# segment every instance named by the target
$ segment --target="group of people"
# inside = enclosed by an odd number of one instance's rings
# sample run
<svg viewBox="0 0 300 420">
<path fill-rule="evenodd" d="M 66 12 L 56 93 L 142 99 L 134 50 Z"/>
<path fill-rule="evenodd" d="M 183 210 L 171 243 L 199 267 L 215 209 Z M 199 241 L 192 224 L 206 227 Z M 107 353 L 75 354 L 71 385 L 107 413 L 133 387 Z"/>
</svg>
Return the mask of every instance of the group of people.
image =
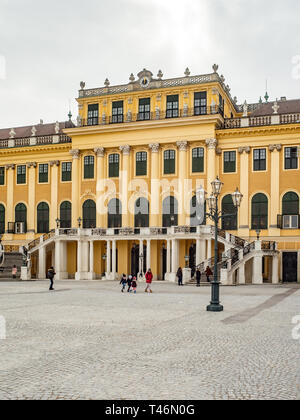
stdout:
<svg viewBox="0 0 300 420">
<path fill-rule="evenodd" d="M 137 292 L 137 278 L 136 276 L 132 276 L 131 273 L 127 278 L 126 274 L 123 274 L 120 283 L 122 287 L 121 291 L 123 294 L 127 286 L 127 292 L 136 294 Z M 152 288 L 153 275 L 151 269 L 149 269 L 146 274 L 145 276 L 146 280 L 146 286 L 145 293 L 153 293 Z"/>
<path fill-rule="evenodd" d="M 130 275 L 123 274 L 120 283 L 122 287 L 121 291 L 123 294 L 127 286 L 127 292 L 137 294 L 137 277 L 130 274 Z M 150 268 L 145 275 L 146 280 L 146 284 L 145 293 L 153 293 L 152 289 L 153 275 Z M 53 283 L 54 277 L 56 273 L 52 266 L 47 273 L 47 277 L 50 281 L 50 286 L 49 290 L 54 290 Z M 178 282 L 178 286 L 183 286 L 183 272 L 180 266 L 177 272 Z M 200 286 L 202 274 L 199 268 L 196 268 L 196 275 L 197 287 L 201 287 Z M 210 282 L 210 278 L 213 274 L 211 269 L 208 265 L 204 273 L 205 273 L 208 282 Z M 16 270 L 15 265 L 13 269 L 13 274 L 16 275 Z"/>
<path fill-rule="evenodd" d="M 181 267 L 179 267 L 179 268 L 176 275 L 178 279 L 178 284 L 179 286 L 183 286 L 183 272 Z M 202 274 L 199 268 L 199 266 L 196 270 L 195 275 L 196 275 L 197 287 L 200 287 L 201 280 Z M 210 282 L 210 278 L 213 274 L 211 269 L 208 265 L 207 267 L 204 273 L 205 273 L 207 280 L 207 282 Z"/>
</svg>

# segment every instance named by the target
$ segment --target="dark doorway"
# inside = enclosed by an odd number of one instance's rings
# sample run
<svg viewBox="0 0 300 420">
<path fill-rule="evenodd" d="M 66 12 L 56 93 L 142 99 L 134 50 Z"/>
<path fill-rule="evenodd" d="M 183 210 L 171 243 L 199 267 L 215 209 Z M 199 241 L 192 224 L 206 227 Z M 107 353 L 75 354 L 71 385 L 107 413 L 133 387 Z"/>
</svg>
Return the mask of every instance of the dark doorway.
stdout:
<svg viewBox="0 0 300 420">
<path fill-rule="evenodd" d="M 131 273 L 133 276 L 137 276 L 139 272 L 139 245 L 137 244 L 138 245 L 133 245 L 131 252 Z M 146 265 L 146 259 L 147 249 L 146 245 L 144 245 L 143 250 L 143 257 L 144 255 L 143 262 L 143 271 L 145 274 L 147 270 Z"/>
<path fill-rule="evenodd" d="M 162 270 L 163 280 L 165 280 L 165 276 L 167 271 L 167 250 L 164 246 L 162 249 Z"/>
<path fill-rule="evenodd" d="M 296 282 L 297 282 L 298 274 L 297 276 L 298 268 L 298 253 L 296 252 L 291 252 L 289 253 L 283 253 L 283 282 L 289 283 Z"/>
</svg>

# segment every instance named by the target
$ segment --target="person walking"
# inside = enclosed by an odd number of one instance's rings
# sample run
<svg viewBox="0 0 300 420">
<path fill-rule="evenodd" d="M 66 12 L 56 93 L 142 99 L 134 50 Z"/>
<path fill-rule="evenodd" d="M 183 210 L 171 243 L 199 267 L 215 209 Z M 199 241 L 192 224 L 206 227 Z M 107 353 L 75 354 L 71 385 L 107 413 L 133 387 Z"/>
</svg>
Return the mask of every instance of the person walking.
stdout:
<svg viewBox="0 0 300 420">
<path fill-rule="evenodd" d="M 207 282 L 210 282 L 210 276 L 214 275 L 213 274 L 209 266 L 208 265 L 205 271 L 205 273 L 207 278 Z"/>
<path fill-rule="evenodd" d="M 127 283 L 127 278 L 125 274 L 124 273 L 121 279 L 120 283 L 122 286 L 121 292 L 124 293 L 125 288 Z"/>
<path fill-rule="evenodd" d="M 17 268 L 15 264 L 12 269 L 12 275 L 13 279 L 16 279 L 17 273 Z"/>
<path fill-rule="evenodd" d="M 183 275 L 182 269 L 180 266 L 177 272 L 178 282 L 178 283 L 179 286 L 183 286 L 183 281 L 182 283 Z"/>
<path fill-rule="evenodd" d="M 54 290 L 53 286 L 54 276 L 56 275 L 55 271 L 53 267 L 49 267 L 51 268 L 48 271 L 47 276 L 50 281 L 50 286 L 49 290 L 53 291 Z"/>
<path fill-rule="evenodd" d="M 199 268 L 197 268 L 196 273 L 197 288 L 198 287 L 200 287 L 201 277 L 201 272 Z"/>
<path fill-rule="evenodd" d="M 131 286 L 134 293 L 135 295 L 137 292 L 137 281 L 136 277 L 133 277 L 132 283 Z"/>
<path fill-rule="evenodd" d="M 128 288 L 127 292 L 130 293 L 131 291 L 132 284 L 132 280 L 133 278 L 131 274 L 128 276 L 127 282 Z"/>
<path fill-rule="evenodd" d="M 145 278 L 146 276 L 146 286 L 145 293 L 153 293 L 151 287 L 151 286 L 153 279 L 153 275 L 151 270 L 150 268 L 147 272 Z"/>
</svg>

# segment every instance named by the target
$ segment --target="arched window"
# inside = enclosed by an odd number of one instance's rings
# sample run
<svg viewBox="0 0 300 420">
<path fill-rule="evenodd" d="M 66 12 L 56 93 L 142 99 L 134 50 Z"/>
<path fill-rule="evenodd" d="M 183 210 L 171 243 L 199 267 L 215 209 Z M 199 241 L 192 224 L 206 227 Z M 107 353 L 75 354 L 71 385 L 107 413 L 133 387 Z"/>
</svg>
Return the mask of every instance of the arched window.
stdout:
<svg viewBox="0 0 300 420">
<path fill-rule="evenodd" d="M 222 219 L 222 229 L 225 230 L 237 230 L 237 212 L 236 208 L 233 203 L 232 195 L 229 194 L 224 197 L 222 201 L 222 212 L 225 214 L 234 215 L 232 216 L 226 217 Z"/>
<path fill-rule="evenodd" d="M 136 228 L 140 228 L 149 227 L 149 203 L 147 199 L 145 198 L 139 198 L 135 203 L 135 226 Z"/>
<path fill-rule="evenodd" d="M 18 223 L 23 223 L 23 228 L 22 232 L 25 233 L 27 229 L 27 208 L 23 203 L 19 203 L 15 208 L 15 222 Z M 21 234 L 21 231 L 20 232 Z"/>
<path fill-rule="evenodd" d="M 62 203 L 60 207 L 60 227 L 66 229 L 71 228 L 71 214 L 72 206 L 70 202 L 68 201 L 66 201 Z"/>
<path fill-rule="evenodd" d="M 108 204 L 108 228 L 121 228 L 122 226 L 122 205 L 119 199 L 112 199 Z"/>
<path fill-rule="evenodd" d="M 177 199 L 173 196 L 168 196 L 163 202 L 163 227 L 179 226 L 178 225 L 178 204 Z"/>
<path fill-rule="evenodd" d="M 252 228 L 253 230 L 260 229 L 260 230 L 264 229 L 268 229 L 268 199 L 264 194 L 260 193 L 257 193 L 252 199 Z"/>
<path fill-rule="evenodd" d="M 0 208 L 0 234 L 4 234 L 5 232 L 5 208 L 1 203 Z"/>
<path fill-rule="evenodd" d="M 282 202 L 282 214 L 285 215 L 298 215 L 299 213 L 299 197 L 296 193 L 292 192 L 289 192 L 284 195 Z"/>
<path fill-rule="evenodd" d="M 201 225 L 205 225 L 206 223 L 205 212 L 206 214 L 206 203 L 202 205 L 199 203 L 197 203 L 197 197 L 195 196 L 191 199 L 190 208 L 190 223 L 192 227 L 195 227 Z"/>
<path fill-rule="evenodd" d="M 49 207 L 47 203 L 43 202 L 39 204 L 37 208 L 37 233 L 48 233 L 49 231 Z"/>
<path fill-rule="evenodd" d="M 96 205 L 94 201 L 92 200 L 88 200 L 84 202 L 83 207 L 83 228 L 85 229 L 96 228 Z"/>
</svg>

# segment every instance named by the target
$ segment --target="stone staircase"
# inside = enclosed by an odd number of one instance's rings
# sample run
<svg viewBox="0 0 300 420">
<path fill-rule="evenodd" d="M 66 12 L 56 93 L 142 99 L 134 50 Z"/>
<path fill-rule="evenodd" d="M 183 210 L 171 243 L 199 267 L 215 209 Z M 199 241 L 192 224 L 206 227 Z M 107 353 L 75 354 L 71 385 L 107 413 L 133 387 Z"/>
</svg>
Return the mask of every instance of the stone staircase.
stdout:
<svg viewBox="0 0 300 420">
<path fill-rule="evenodd" d="M 7 280 L 8 279 L 12 279 L 12 268 L 15 264 L 18 270 L 17 275 L 17 279 L 20 279 L 21 269 L 22 264 L 23 260 L 23 255 L 20 253 L 4 253 L 4 259 L 2 264 L 0 267 L 0 280 L 3 279 Z"/>
</svg>

